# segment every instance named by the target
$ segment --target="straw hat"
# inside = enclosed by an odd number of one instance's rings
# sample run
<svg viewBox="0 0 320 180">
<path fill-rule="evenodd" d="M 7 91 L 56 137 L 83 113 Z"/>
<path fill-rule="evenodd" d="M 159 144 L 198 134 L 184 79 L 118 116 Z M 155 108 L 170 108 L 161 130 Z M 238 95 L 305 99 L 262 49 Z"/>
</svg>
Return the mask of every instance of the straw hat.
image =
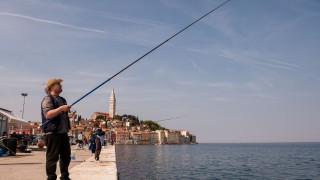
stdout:
<svg viewBox="0 0 320 180">
<path fill-rule="evenodd" d="M 53 78 L 48 80 L 45 88 L 45 91 L 48 95 L 49 93 L 49 91 L 50 87 L 54 85 L 55 84 L 60 83 L 64 80 L 63 79 L 57 78 Z"/>
</svg>

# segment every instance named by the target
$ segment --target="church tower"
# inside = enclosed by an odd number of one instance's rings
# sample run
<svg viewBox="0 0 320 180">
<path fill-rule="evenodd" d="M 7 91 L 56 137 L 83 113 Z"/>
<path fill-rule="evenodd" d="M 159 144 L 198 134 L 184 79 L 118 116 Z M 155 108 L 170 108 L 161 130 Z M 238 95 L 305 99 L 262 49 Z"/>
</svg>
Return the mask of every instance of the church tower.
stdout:
<svg viewBox="0 0 320 180">
<path fill-rule="evenodd" d="M 110 118 L 114 118 L 116 110 L 116 100 L 114 90 L 114 88 L 111 93 L 110 99 L 109 112 L 109 116 Z"/>
</svg>

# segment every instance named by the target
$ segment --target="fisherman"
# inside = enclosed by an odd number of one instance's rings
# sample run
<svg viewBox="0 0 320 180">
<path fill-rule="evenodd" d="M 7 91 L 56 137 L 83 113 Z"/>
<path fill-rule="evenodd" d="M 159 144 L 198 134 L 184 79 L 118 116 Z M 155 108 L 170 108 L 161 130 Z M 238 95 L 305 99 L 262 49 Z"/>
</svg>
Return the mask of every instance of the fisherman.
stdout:
<svg viewBox="0 0 320 180">
<path fill-rule="evenodd" d="M 68 134 L 69 130 L 71 129 L 69 120 L 68 113 L 71 107 L 67 105 L 66 101 L 63 97 L 59 96 L 62 91 L 62 87 L 61 83 L 63 80 L 58 78 L 48 79 L 45 89 L 47 96 L 44 97 L 41 104 L 42 124 L 42 128 L 45 138 L 45 145 L 47 146 L 46 157 L 46 168 L 47 180 L 57 180 L 56 170 L 57 162 L 60 158 L 59 165 L 60 163 L 61 180 L 70 180 L 68 168 L 70 163 L 70 159 L 71 151 Z"/>
</svg>

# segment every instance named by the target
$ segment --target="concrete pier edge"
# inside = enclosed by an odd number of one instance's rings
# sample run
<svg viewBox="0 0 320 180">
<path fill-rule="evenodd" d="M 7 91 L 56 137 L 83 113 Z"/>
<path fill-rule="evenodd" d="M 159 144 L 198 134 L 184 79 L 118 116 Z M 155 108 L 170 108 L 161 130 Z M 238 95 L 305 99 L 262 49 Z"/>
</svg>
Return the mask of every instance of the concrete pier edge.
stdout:
<svg viewBox="0 0 320 180">
<path fill-rule="evenodd" d="M 104 146 L 104 148 L 102 148 L 99 161 L 95 161 L 94 156 L 94 155 L 87 159 L 83 162 L 73 167 L 69 170 L 70 176 L 69 174 L 70 179 L 81 180 L 96 179 L 100 179 L 117 180 L 118 178 L 118 174 L 116 165 L 115 146 Z M 58 179 L 60 176 L 59 174 Z"/>
</svg>

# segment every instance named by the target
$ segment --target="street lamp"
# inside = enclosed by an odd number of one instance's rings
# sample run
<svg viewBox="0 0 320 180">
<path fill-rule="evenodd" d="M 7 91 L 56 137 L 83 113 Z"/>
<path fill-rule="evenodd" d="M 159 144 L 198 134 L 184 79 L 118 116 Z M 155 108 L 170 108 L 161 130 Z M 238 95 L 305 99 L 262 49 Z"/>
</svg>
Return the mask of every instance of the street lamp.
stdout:
<svg viewBox="0 0 320 180">
<path fill-rule="evenodd" d="M 24 98 L 23 105 L 22 115 L 22 119 L 23 119 L 24 113 L 24 109 L 25 101 L 25 97 L 29 94 L 25 93 L 21 93 L 21 94 Z"/>
</svg>

